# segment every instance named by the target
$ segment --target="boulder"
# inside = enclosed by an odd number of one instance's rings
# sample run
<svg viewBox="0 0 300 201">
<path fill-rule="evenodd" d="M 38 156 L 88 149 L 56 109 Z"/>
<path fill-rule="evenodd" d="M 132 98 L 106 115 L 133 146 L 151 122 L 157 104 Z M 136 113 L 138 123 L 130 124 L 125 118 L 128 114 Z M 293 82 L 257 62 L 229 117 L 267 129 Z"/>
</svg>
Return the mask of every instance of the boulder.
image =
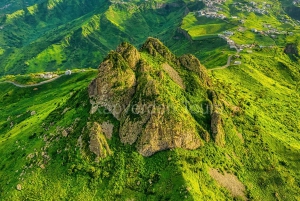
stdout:
<svg viewBox="0 0 300 201">
<path fill-rule="evenodd" d="M 90 123 L 90 121 L 87 125 L 89 132 L 89 139 L 90 137 L 89 143 L 89 147 L 90 151 L 96 155 L 96 161 L 100 160 L 98 159 L 104 158 L 112 153 L 107 142 L 105 137 L 102 131 L 100 124 L 99 124 L 96 122 Z"/>
<path fill-rule="evenodd" d="M 20 190 L 21 192 L 22 188 L 21 184 L 17 184 L 16 188 L 19 192 Z"/>
</svg>

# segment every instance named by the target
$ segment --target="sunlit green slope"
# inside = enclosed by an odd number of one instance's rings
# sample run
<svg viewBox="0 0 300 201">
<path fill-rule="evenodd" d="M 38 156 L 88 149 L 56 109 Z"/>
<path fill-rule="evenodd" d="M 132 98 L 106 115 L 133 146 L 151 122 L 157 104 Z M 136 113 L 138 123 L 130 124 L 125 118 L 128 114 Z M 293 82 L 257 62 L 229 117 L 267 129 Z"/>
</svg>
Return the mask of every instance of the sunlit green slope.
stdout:
<svg viewBox="0 0 300 201">
<path fill-rule="evenodd" d="M 158 152 L 149 157 L 144 157 L 137 152 L 136 145 L 125 145 L 120 142 L 119 132 L 120 122 L 103 108 L 91 116 L 87 89 L 91 80 L 97 77 L 95 71 L 82 72 L 68 76 L 64 76 L 50 83 L 37 87 L 17 88 L 7 83 L 1 83 L 0 149 L 1 153 L 0 173 L 2 178 L 0 182 L 1 198 L 5 200 L 35 199 L 44 200 L 70 199 L 75 200 L 124 200 L 128 199 L 139 200 L 247 200 L 295 200 L 299 199 L 299 185 L 300 177 L 298 169 L 300 160 L 299 125 L 299 69 L 281 49 L 275 49 L 271 51 L 256 51 L 251 54 L 245 53 L 241 54 L 242 65 L 234 66 L 209 72 L 220 110 L 225 137 L 224 144 L 217 145 L 212 139 L 207 142 L 203 139 L 203 145 L 195 150 L 174 149 Z M 204 81 L 195 79 L 195 75 L 191 72 L 189 77 L 184 68 L 177 68 L 175 63 L 171 63 L 179 74 L 186 86 L 186 90 L 179 87 L 170 74 L 160 70 L 160 65 L 170 61 L 170 54 L 164 58 L 160 56 L 152 56 L 143 51 L 142 57 L 149 66 L 142 71 L 152 77 L 152 83 L 165 82 L 165 85 L 158 85 L 156 89 L 170 95 L 158 94 L 161 101 L 184 99 L 188 105 L 205 97 L 198 84 Z M 100 123 L 109 122 L 114 126 L 112 138 L 107 140 L 111 153 L 107 157 L 95 162 L 95 157 L 87 145 L 89 141 L 86 128 L 87 122 L 96 122 Z M 196 115 L 195 119 L 204 126 L 205 121 Z M 146 102 L 151 100 L 141 94 L 137 95 Z M 124 62 L 119 55 L 118 65 Z M 139 82 L 147 82 L 140 77 Z M 123 86 L 119 83 L 116 88 Z"/>
</svg>

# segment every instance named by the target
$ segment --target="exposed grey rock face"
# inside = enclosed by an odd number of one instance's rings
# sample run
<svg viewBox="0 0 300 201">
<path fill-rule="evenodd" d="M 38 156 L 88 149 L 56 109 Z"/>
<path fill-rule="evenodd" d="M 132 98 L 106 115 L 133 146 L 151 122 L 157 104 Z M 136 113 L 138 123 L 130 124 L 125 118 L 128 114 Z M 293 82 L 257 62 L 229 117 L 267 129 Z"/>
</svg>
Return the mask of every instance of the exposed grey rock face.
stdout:
<svg viewBox="0 0 300 201">
<path fill-rule="evenodd" d="M 184 67 L 192 71 L 197 73 L 198 74 L 201 81 L 204 85 L 204 86 L 209 87 L 211 86 L 211 82 L 207 74 L 206 68 L 203 66 L 202 66 L 200 62 L 194 55 L 188 54 L 189 55 L 184 55 L 179 58 L 180 64 Z"/>
<path fill-rule="evenodd" d="M 211 116 L 211 126 L 212 134 L 213 138 L 216 143 L 216 144 L 221 146 L 224 145 L 225 137 L 225 136 L 222 124 L 222 120 L 221 115 L 217 112 L 213 112 Z"/>
<path fill-rule="evenodd" d="M 199 76 L 201 82 L 197 86 L 204 95 L 211 85 L 211 82 L 204 67 L 200 63 L 198 59 L 192 55 L 185 55 L 179 58 L 174 55 L 158 40 L 150 37 L 141 48 L 141 53 L 131 45 L 127 43 L 123 43 L 118 47 L 116 51 L 112 51 L 104 61 L 100 64 L 98 77 L 90 84 L 89 89 L 90 101 L 92 105 L 91 113 L 96 112 L 98 107 L 102 107 L 109 111 L 120 123 L 119 130 L 119 135 L 121 142 L 126 144 L 135 145 L 138 152 L 145 156 L 150 156 L 159 151 L 178 147 L 188 149 L 195 149 L 203 145 L 203 139 L 209 142 L 210 136 L 208 131 L 199 124 L 184 103 L 176 99 L 185 100 L 185 81 L 181 76 L 182 71 L 193 74 L 195 77 Z M 98 123 L 94 123 L 91 127 L 91 143 L 90 147 L 91 151 L 100 156 L 104 153 L 108 153 L 109 148 L 106 142 L 103 134 L 99 138 L 99 133 L 104 133 L 108 140 L 112 134 L 113 127 L 106 124 L 99 125 Z M 211 125 L 212 135 L 216 142 L 223 141 L 220 139 L 224 136 L 222 133 L 222 118 L 213 110 Z M 149 57 L 141 57 L 147 53 Z"/>
<path fill-rule="evenodd" d="M 89 143 L 89 147 L 90 151 L 94 153 L 97 157 L 96 156 L 96 160 L 97 162 L 100 158 L 104 158 L 112 153 L 111 152 L 111 151 L 108 144 L 106 139 L 103 133 L 100 125 L 96 122 L 92 123 L 88 123 L 89 135 L 90 139 Z"/>
<path fill-rule="evenodd" d="M 219 106 L 217 99 L 218 101 L 217 95 L 214 91 L 210 91 L 210 97 L 212 102 L 211 119 L 211 130 L 212 136 L 214 140 L 217 145 L 222 146 L 225 144 L 225 133 L 224 133 L 222 117 L 219 110 L 220 110 Z"/>
<path fill-rule="evenodd" d="M 114 125 L 109 122 L 103 122 L 101 125 L 102 130 L 107 139 L 111 139 L 112 137 Z"/>
<path fill-rule="evenodd" d="M 126 107 L 129 103 L 135 91 L 136 80 L 134 71 L 130 68 L 128 63 L 125 60 L 119 53 L 115 52 L 111 52 L 105 60 L 106 61 L 102 62 L 99 68 L 99 73 L 97 79 L 93 80 L 89 87 L 89 94 L 91 102 L 93 106 L 91 113 L 95 112 L 98 106 L 103 107 L 113 114 L 115 118 L 119 120 L 122 112 Z"/>
<path fill-rule="evenodd" d="M 136 66 L 140 59 L 140 54 L 136 48 L 130 44 L 124 42 L 119 46 L 117 48 L 116 52 L 117 52 L 122 55 L 122 56 L 129 65 L 131 68 L 135 70 Z"/>
<path fill-rule="evenodd" d="M 144 126 L 145 127 L 142 131 L 141 135 L 137 142 L 137 149 L 142 155 L 146 156 L 150 156 L 154 153 L 158 151 L 179 147 L 187 149 L 195 149 L 202 145 L 202 142 L 198 133 L 195 127 L 189 127 L 189 122 L 185 121 L 178 121 L 174 119 L 168 119 L 167 115 L 161 114 L 153 114 Z"/>
</svg>

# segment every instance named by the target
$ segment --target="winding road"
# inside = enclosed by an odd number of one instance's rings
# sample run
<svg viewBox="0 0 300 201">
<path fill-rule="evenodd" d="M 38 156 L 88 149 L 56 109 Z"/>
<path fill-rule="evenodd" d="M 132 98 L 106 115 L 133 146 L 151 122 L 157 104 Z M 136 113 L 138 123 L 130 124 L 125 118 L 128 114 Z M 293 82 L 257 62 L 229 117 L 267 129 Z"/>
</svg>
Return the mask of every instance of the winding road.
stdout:
<svg viewBox="0 0 300 201">
<path fill-rule="evenodd" d="M 228 57 L 227 64 L 221 67 L 213 68 L 214 69 L 209 69 L 210 71 L 224 69 L 230 66 L 231 61 L 232 59 L 232 55 L 231 55 Z"/>
<path fill-rule="evenodd" d="M 25 85 L 20 84 L 10 81 L 8 81 L 0 82 L 0 84 L 3 83 L 9 83 L 15 85 L 17 87 L 23 88 L 30 87 L 40 86 L 41 85 L 52 82 L 61 77 L 62 76 L 64 75 L 59 75 L 61 76 L 58 76 L 54 78 L 44 81 L 40 82 L 40 83 Z"/>
<path fill-rule="evenodd" d="M 229 55 L 226 65 L 224 65 L 224 66 L 211 69 L 207 69 L 210 71 L 224 69 L 230 66 L 230 65 L 233 55 Z M 237 52 L 237 55 L 239 55 L 240 51 L 240 49 L 236 48 L 235 48 Z"/>
</svg>

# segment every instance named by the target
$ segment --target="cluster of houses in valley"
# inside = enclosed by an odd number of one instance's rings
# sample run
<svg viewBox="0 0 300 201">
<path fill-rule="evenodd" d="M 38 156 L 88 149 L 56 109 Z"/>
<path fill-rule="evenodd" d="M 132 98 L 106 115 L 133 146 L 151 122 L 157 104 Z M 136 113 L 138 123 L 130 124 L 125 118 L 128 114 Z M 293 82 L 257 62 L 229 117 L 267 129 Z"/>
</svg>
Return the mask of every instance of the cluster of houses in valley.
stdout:
<svg viewBox="0 0 300 201">
<path fill-rule="evenodd" d="M 227 1 L 225 0 L 199 0 L 201 1 L 205 4 L 205 8 L 201 10 L 197 11 L 198 15 L 200 16 L 204 16 L 208 18 L 213 18 L 226 19 L 226 16 L 223 14 L 219 12 L 224 10 L 223 9 L 220 5 Z M 257 3 L 253 2 L 247 3 L 235 2 L 231 5 L 234 5 L 237 10 L 245 12 L 252 12 L 262 14 L 268 14 L 268 10 L 272 7 L 271 5 L 266 3 L 266 2 L 261 3 Z M 238 19 L 238 17 L 236 16 L 231 16 L 232 19 Z"/>
<path fill-rule="evenodd" d="M 220 5 L 224 3 L 225 2 L 227 1 L 225 0 L 200 0 L 201 3 L 201 1 L 206 5 L 204 6 L 210 7 L 214 7 L 219 4 Z"/>
<path fill-rule="evenodd" d="M 246 53 L 250 53 L 254 52 L 251 50 L 254 46 L 255 48 L 255 44 L 236 44 L 231 38 L 230 40 L 230 36 L 234 35 L 234 32 L 230 31 L 225 31 L 221 34 L 218 34 L 219 37 L 225 40 L 226 40 L 227 44 L 229 45 L 231 49 L 236 49 L 237 53 L 238 53 L 244 50 L 245 49 L 247 49 Z M 258 47 L 263 48 L 269 48 L 267 47 L 271 48 L 275 46 L 270 45 L 272 46 L 263 46 L 261 45 Z"/>
<path fill-rule="evenodd" d="M 293 32 L 285 31 L 279 31 L 278 29 L 274 28 L 269 24 L 263 24 L 264 28 L 268 29 L 266 30 L 259 30 L 252 28 L 254 29 L 251 29 L 252 32 L 266 36 L 271 36 L 269 37 L 276 38 L 277 36 L 278 35 L 288 35 L 292 36 L 294 34 Z"/>
<path fill-rule="evenodd" d="M 218 34 L 219 37 L 225 40 L 226 40 L 227 44 L 229 45 L 231 49 L 236 49 L 238 53 L 239 52 L 242 50 L 240 46 L 235 43 L 231 38 L 230 40 L 230 36 L 231 36 L 235 33 L 230 31 L 229 31 L 224 31 L 222 34 Z"/>
<path fill-rule="evenodd" d="M 283 16 L 282 15 L 280 19 L 279 17 L 279 21 L 282 23 L 287 23 L 285 24 L 290 23 L 288 24 L 294 25 L 294 22 L 296 21 L 297 23 L 298 20 L 294 20 L 294 21 L 292 20 L 288 17 L 284 15 Z"/>
<path fill-rule="evenodd" d="M 266 2 L 259 3 L 253 2 L 247 3 L 235 2 L 233 4 L 237 10 L 250 13 L 251 12 L 261 14 L 268 14 L 268 8 L 269 10 L 272 6 L 271 4 L 267 4 Z"/>
<path fill-rule="evenodd" d="M 208 18 L 213 18 L 224 19 L 227 17 L 223 14 L 219 14 L 216 12 L 207 8 L 199 11 L 198 10 L 198 15 L 200 16 L 204 16 Z"/>
<path fill-rule="evenodd" d="M 227 16 L 222 13 L 223 9 L 221 5 L 227 1 L 225 0 L 198 0 L 201 1 L 205 4 L 205 8 L 200 10 L 196 12 L 199 17 L 202 16 L 209 18 L 225 19 L 230 17 L 228 16 Z M 251 13 L 255 13 L 263 15 L 269 14 L 269 10 L 271 10 L 273 6 L 271 4 L 264 2 L 254 2 L 252 1 L 248 3 L 242 2 L 235 2 L 232 4 L 238 11 Z M 296 24 L 289 19 L 285 17 L 283 17 L 280 21 L 283 23 L 289 23 L 293 25 L 294 23 L 294 25 Z M 296 5 L 300 5 L 300 0 L 295 0 L 292 2 Z M 236 16 L 230 16 L 231 19 L 238 19 L 238 17 Z M 238 20 L 243 24 L 245 21 L 242 19 Z M 298 23 L 300 23 L 300 21 L 296 20 L 294 20 Z"/>
<path fill-rule="evenodd" d="M 51 79 L 59 76 L 57 75 L 59 74 L 56 74 L 52 72 L 45 72 L 47 73 L 43 73 L 39 74 L 40 78 L 45 79 Z M 72 74 L 71 70 L 66 70 L 65 73 L 65 75 L 71 75 Z"/>
<path fill-rule="evenodd" d="M 226 0 L 199 0 L 202 1 L 205 5 L 206 7 L 204 9 L 200 10 L 197 12 L 199 16 L 204 16 L 208 18 L 215 18 L 224 19 L 227 17 L 223 14 L 219 14 L 218 12 L 223 10 L 219 5 L 223 4 Z"/>
</svg>

